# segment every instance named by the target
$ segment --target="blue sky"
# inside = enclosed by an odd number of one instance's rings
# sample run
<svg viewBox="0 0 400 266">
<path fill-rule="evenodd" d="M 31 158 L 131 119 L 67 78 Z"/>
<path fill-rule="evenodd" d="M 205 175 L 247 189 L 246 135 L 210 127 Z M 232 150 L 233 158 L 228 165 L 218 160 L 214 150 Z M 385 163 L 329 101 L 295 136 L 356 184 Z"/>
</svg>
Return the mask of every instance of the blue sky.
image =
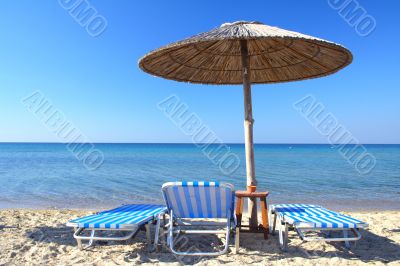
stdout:
<svg viewBox="0 0 400 266">
<path fill-rule="evenodd" d="M 253 20 L 319 37 L 342 44 L 352 51 L 355 59 L 351 65 L 338 73 L 329 77 L 285 84 L 259 85 L 253 87 L 254 140 L 259 143 L 327 143 L 326 138 L 318 133 L 293 107 L 293 103 L 311 93 L 362 143 L 400 143 L 400 84 L 399 80 L 400 44 L 398 13 L 400 2 L 395 0 L 382 2 L 369 0 L 358 0 L 359 4 L 377 21 L 376 28 L 369 36 L 362 37 L 325 1 L 266 1 L 202 1 L 88 1 L 107 22 L 107 29 L 99 36 L 93 37 L 56 1 L 26 1 L 2 0 L 0 7 L 0 142 L 14 142 L 25 141 L 54 142 L 61 141 L 50 131 L 21 103 L 21 99 L 39 89 L 91 142 L 190 142 L 190 138 L 182 133 L 157 107 L 157 103 L 174 93 L 194 111 L 225 143 L 243 142 L 243 98 L 241 86 L 205 86 L 174 82 L 150 76 L 140 71 L 137 65 L 138 59 L 151 50 L 161 46 L 219 26 L 223 23 L 241 20 Z"/>
</svg>

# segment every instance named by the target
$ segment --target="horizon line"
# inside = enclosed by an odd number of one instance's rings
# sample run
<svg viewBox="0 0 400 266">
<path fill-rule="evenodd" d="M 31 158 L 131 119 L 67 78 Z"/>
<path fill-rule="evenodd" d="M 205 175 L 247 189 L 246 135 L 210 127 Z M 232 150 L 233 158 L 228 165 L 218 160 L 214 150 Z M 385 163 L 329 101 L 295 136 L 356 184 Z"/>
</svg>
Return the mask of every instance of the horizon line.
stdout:
<svg viewBox="0 0 400 266">
<path fill-rule="evenodd" d="M 244 145 L 244 142 L 238 142 L 216 143 L 206 143 L 198 142 L 200 143 L 186 142 L 74 142 L 72 143 L 81 144 L 87 143 L 96 144 L 190 144 L 194 145 L 199 144 L 199 145 L 204 144 L 211 144 L 218 145 L 222 144 L 231 145 Z M 354 145 L 400 145 L 400 143 L 254 143 L 254 145 L 345 145 L 349 144 Z M 18 142 L 12 141 L 0 141 L 0 144 L 64 144 L 66 145 L 70 143 L 62 142 L 51 142 L 29 141 L 22 141 Z"/>
</svg>

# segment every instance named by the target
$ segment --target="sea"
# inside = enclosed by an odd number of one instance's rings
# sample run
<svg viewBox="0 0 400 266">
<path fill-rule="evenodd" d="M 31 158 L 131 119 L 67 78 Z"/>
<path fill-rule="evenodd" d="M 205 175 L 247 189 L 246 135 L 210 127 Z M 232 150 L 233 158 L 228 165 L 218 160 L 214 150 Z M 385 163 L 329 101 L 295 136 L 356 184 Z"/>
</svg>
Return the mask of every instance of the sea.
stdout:
<svg viewBox="0 0 400 266">
<path fill-rule="evenodd" d="M 216 181 L 232 183 L 236 190 L 246 190 L 245 148 L 243 144 L 208 145 L 182 144 L 153 144 L 97 143 L 93 144 L 97 152 L 101 154 L 101 162 L 95 167 L 87 167 L 84 161 L 65 144 L 59 143 L 0 143 L 0 208 L 30 208 L 39 209 L 50 208 L 73 209 L 102 209 L 130 203 L 163 203 L 161 189 L 162 183 L 174 181 Z M 269 191 L 268 203 L 309 203 L 322 205 L 335 210 L 400 210 L 400 145 L 363 145 L 364 150 L 375 159 L 374 164 L 368 171 L 360 171 L 355 162 L 343 155 L 338 147 L 322 144 L 255 144 L 255 167 L 258 191 Z M 213 150 L 226 152 L 219 157 L 212 153 Z"/>
</svg>

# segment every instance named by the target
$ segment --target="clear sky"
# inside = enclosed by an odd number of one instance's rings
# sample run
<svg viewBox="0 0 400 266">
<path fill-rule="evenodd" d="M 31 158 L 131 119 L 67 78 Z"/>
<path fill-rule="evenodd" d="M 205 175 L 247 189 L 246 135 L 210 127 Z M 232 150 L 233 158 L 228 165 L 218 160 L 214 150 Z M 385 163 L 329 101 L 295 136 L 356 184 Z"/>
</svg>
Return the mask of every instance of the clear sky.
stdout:
<svg viewBox="0 0 400 266">
<path fill-rule="evenodd" d="M 352 51 L 355 59 L 350 66 L 331 76 L 305 81 L 274 85 L 258 85 L 253 87 L 254 138 L 257 143 L 324 143 L 328 141 L 293 108 L 293 103 L 309 94 L 314 95 L 361 143 L 400 143 L 400 52 L 399 17 L 400 1 L 394 0 L 389 1 L 357 0 L 367 13 L 376 20 L 376 28 L 370 35 L 363 37 L 341 17 L 337 10 L 332 9 L 327 0 L 309 1 L 270 0 L 254 1 L 217 0 L 209 1 L 101 1 L 87 0 L 107 22 L 106 30 L 96 37 L 91 36 L 58 1 L 29 1 L 1 0 L 0 8 L 0 142 L 38 141 L 58 142 L 58 137 L 51 131 L 21 103 L 21 99 L 38 90 L 82 132 L 93 142 L 190 142 L 190 138 L 182 133 L 157 107 L 157 103 L 174 93 L 211 129 L 226 143 L 243 142 L 243 98 L 241 86 L 205 86 L 174 82 L 151 76 L 142 72 L 137 65 L 138 59 L 149 51 L 164 45 L 219 26 L 223 23 L 241 20 L 261 21 L 266 24 L 300 32 L 340 43 Z"/>
</svg>

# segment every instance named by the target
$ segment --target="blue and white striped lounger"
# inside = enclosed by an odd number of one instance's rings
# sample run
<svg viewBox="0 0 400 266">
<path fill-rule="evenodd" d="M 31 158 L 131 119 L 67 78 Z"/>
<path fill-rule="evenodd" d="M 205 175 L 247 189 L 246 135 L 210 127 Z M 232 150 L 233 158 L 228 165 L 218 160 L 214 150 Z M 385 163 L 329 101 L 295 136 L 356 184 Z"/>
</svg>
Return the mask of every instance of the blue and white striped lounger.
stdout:
<svg viewBox="0 0 400 266">
<path fill-rule="evenodd" d="M 95 214 L 75 219 L 68 222 L 67 226 L 75 228 L 74 238 L 77 240 L 79 248 L 82 249 L 82 240 L 88 240 L 90 243 L 83 248 L 91 246 L 94 240 L 114 240 L 114 241 L 131 239 L 141 226 L 144 226 L 146 230 L 148 240 L 150 243 L 150 235 L 149 224 L 157 219 L 157 223 L 161 222 L 158 220 L 159 214 L 165 214 L 167 209 L 164 205 L 140 204 L 132 204 L 128 205 L 123 205 L 117 208 L 100 212 Z M 111 237 L 95 236 L 95 231 L 101 231 L 105 230 L 122 231 L 129 232 L 125 235 L 120 237 Z M 90 236 L 86 236 L 82 235 L 84 230 L 90 230 L 91 232 Z"/>
<path fill-rule="evenodd" d="M 329 210 L 317 205 L 299 204 L 277 204 L 269 206 L 270 218 L 274 217 L 273 226 L 270 230 L 274 233 L 277 221 L 278 219 L 279 235 L 279 240 L 281 248 L 285 250 L 287 248 L 288 232 L 289 227 L 294 228 L 302 240 L 307 241 L 345 241 L 346 247 L 350 246 L 349 241 L 358 241 L 361 237 L 358 229 L 363 228 L 367 228 L 368 224 L 357 219 L 335 212 Z M 339 230 L 343 232 L 343 237 L 330 238 L 328 237 L 312 237 L 306 236 L 306 232 L 336 231 Z M 350 230 L 355 235 L 350 237 L 349 238 L 348 234 Z"/>
<path fill-rule="evenodd" d="M 213 182 L 171 182 L 163 184 L 162 188 L 163 196 L 167 206 L 170 219 L 167 225 L 167 243 L 171 251 L 178 255 L 204 255 L 213 256 L 226 253 L 228 249 L 230 232 L 232 227 L 232 222 L 235 226 L 234 205 L 234 190 L 233 185 L 225 183 Z M 224 250 L 215 252 L 182 252 L 174 250 L 174 236 L 181 234 L 225 234 L 226 238 Z M 210 219 L 224 219 L 222 226 L 226 229 L 221 230 L 221 224 L 217 225 L 208 223 L 201 226 L 210 226 L 219 227 L 212 230 L 200 230 L 198 229 L 188 230 L 182 228 L 186 226 L 193 229 L 193 223 L 188 224 L 183 222 L 183 219 L 188 220 L 200 218 L 205 220 Z"/>
</svg>

